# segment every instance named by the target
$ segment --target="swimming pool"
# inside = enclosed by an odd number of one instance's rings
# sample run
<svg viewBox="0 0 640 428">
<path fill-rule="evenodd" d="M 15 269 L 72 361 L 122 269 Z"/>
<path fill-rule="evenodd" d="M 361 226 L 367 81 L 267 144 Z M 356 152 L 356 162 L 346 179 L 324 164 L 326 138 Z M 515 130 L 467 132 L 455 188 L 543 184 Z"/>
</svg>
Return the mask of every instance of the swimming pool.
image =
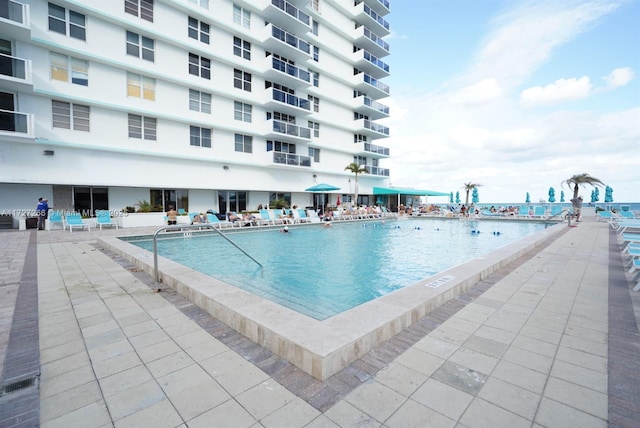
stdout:
<svg viewBox="0 0 640 428">
<path fill-rule="evenodd" d="M 496 221 L 462 221 L 439 219 L 408 219 L 401 221 L 354 223 L 335 223 L 330 227 L 290 227 L 290 233 L 279 233 L 279 229 L 261 230 L 252 229 L 250 233 L 233 233 L 228 236 L 263 265 L 263 270 L 232 245 L 216 234 L 181 236 L 158 240 L 158 253 L 162 256 L 318 320 L 323 320 L 417 282 L 432 275 L 481 256 L 544 228 L 541 223 Z M 152 240 L 138 237 L 126 241 L 152 252 Z"/>
</svg>

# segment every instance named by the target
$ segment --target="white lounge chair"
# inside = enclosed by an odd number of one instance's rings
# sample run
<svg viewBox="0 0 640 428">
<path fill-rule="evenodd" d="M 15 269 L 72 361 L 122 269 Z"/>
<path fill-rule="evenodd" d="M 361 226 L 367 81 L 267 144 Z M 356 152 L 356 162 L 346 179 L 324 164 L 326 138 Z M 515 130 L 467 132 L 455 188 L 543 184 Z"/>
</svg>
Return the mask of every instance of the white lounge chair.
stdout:
<svg viewBox="0 0 640 428">
<path fill-rule="evenodd" d="M 111 219 L 110 211 L 106 210 L 96 210 L 96 223 L 99 227 L 102 232 L 103 226 L 108 227 L 114 227 L 118 229 L 118 224 Z"/>
</svg>

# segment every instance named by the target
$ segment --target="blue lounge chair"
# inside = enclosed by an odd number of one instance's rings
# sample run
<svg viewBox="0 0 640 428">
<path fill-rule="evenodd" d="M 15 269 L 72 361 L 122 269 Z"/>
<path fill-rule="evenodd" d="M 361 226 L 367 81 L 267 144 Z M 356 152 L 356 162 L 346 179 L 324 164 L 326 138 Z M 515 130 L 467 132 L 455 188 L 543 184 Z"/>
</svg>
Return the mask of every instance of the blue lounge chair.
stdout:
<svg viewBox="0 0 640 428">
<path fill-rule="evenodd" d="M 615 218 L 613 214 L 609 211 L 598 211 L 597 214 L 597 220 L 600 221 L 604 220 L 609 221 L 614 219 Z"/>
<path fill-rule="evenodd" d="M 177 210 L 179 215 L 185 215 L 186 212 L 184 208 L 180 208 Z"/>
<path fill-rule="evenodd" d="M 258 211 L 260 212 L 259 213 L 261 218 L 261 223 L 265 223 L 268 225 L 284 224 L 284 220 L 279 218 L 277 218 L 273 215 L 271 214 L 271 210 L 263 209 Z"/>
<path fill-rule="evenodd" d="M 67 213 L 65 216 L 65 221 L 67 228 L 68 226 L 71 234 L 74 228 L 81 228 L 79 229 L 86 228 L 90 232 L 90 228 L 89 224 L 85 223 L 82 219 L 81 215 L 78 213 Z"/>
<path fill-rule="evenodd" d="M 296 211 L 294 213 L 294 218 L 297 211 L 297 216 L 298 222 L 303 223 L 311 223 L 311 220 L 308 218 L 304 209 L 296 209 Z"/>
<path fill-rule="evenodd" d="M 550 212 L 551 216 L 557 216 L 563 211 L 563 207 L 559 205 L 553 205 Z"/>
<path fill-rule="evenodd" d="M 109 210 L 96 210 L 96 223 L 99 227 L 102 232 L 103 226 L 110 227 L 114 227 L 118 229 L 117 223 L 112 220 Z"/>
<path fill-rule="evenodd" d="M 233 223 L 226 220 L 222 221 L 214 214 L 208 214 L 207 217 L 209 221 L 209 223 L 218 228 L 227 227 L 233 227 Z"/>
<path fill-rule="evenodd" d="M 59 225 L 64 231 L 65 227 L 63 219 L 62 214 L 60 211 L 59 211 L 51 211 L 48 218 L 48 230 L 52 230 L 53 225 Z"/>
<path fill-rule="evenodd" d="M 543 218 L 546 212 L 546 206 L 535 206 L 534 209 L 533 217 L 538 218 Z"/>
<path fill-rule="evenodd" d="M 628 219 L 635 219 L 635 215 L 632 212 L 628 211 L 620 211 L 619 214 L 620 217 Z"/>
</svg>

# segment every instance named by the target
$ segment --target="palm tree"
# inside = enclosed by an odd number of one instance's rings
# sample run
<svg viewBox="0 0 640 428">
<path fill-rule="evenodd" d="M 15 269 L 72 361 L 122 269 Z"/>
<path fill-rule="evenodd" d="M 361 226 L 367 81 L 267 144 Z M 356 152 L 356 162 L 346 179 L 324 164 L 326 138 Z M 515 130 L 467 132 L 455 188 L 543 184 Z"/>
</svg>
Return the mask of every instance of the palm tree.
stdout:
<svg viewBox="0 0 640 428">
<path fill-rule="evenodd" d="M 358 178 L 359 174 L 365 173 L 369 172 L 365 166 L 362 166 L 355 162 L 353 162 L 345 167 L 345 171 L 350 171 L 355 175 L 354 200 L 355 205 L 357 206 L 358 194 Z"/>
<path fill-rule="evenodd" d="M 570 189 L 573 188 L 573 199 L 578 198 L 580 185 L 587 184 L 595 187 L 599 185 L 605 185 L 602 181 L 597 178 L 591 176 L 587 173 L 580 174 L 574 175 L 568 179 L 563 181 L 562 184 L 566 184 Z"/>
<path fill-rule="evenodd" d="M 466 192 L 465 206 L 468 206 L 469 204 L 469 195 L 470 193 L 474 188 L 482 186 L 482 185 L 477 183 L 473 183 L 469 182 L 470 183 L 464 183 L 463 189 L 464 188 Z"/>
</svg>

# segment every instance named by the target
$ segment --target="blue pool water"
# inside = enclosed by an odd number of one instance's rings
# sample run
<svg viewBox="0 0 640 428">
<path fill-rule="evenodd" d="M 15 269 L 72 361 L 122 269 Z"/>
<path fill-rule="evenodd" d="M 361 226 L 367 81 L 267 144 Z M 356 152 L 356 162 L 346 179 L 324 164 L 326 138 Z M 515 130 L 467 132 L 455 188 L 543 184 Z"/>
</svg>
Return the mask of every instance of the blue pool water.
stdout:
<svg viewBox="0 0 640 428">
<path fill-rule="evenodd" d="M 528 222 L 439 220 L 435 219 L 410 219 L 399 221 L 356 223 L 337 223 L 330 227 L 310 226 L 290 229 L 290 233 L 280 233 L 279 229 L 263 230 L 252 229 L 249 233 L 231 233 L 227 236 L 263 265 L 263 270 L 231 244 L 216 234 L 182 236 L 158 240 L 158 253 L 162 256 L 319 320 L 327 318 L 421 280 L 427 277 L 485 254 L 544 228 L 543 224 Z M 153 247 L 150 237 L 126 240 L 151 252 Z"/>
</svg>

